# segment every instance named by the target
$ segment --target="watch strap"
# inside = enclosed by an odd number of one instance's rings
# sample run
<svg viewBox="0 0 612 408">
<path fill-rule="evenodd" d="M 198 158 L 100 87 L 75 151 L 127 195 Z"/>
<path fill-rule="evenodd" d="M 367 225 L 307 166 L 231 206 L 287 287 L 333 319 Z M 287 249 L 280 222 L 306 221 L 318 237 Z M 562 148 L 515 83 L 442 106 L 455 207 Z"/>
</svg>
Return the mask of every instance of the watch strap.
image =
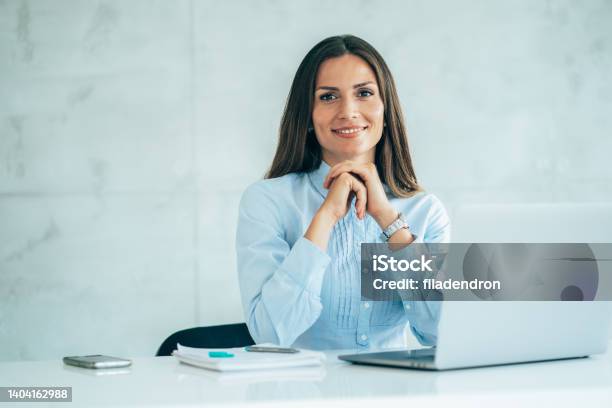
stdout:
<svg viewBox="0 0 612 408">
<path fill-rule="evenodd" d="M 401 229 L 409 229 L 407 221 L 402 213 L 400 212 L 396 220 L 392 222 L 389 226 L 382 231 L 380 238 L 386 243 L 394 233 Z"/>
</svg>

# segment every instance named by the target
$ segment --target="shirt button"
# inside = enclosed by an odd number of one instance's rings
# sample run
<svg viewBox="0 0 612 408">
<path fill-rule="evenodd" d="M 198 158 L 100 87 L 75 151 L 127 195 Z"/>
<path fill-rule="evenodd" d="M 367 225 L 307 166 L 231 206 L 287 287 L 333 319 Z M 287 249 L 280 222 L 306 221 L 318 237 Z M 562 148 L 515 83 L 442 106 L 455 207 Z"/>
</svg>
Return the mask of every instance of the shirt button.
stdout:
<svg viewBox="0 0 612 408">
<path fill-rule="evenodd" d="M 408 304 L 405 304 L 405 310 L 410 310 L 411 308 L 412 307 Z"/>
<path fill-rule="evenodd" d="M 370 303 L 369 302 L 365 302 L 367 303 L 363 303 L 365 304 L 363 305 L 365 309 L 368 309 L 370 307 Z"/>
<path fill-rule="evenodd" d="M 366 341 L 368 338 L 368 336 L 364 334 L 361 335 L 361 340 L 364 341 Z"/>
</svg>

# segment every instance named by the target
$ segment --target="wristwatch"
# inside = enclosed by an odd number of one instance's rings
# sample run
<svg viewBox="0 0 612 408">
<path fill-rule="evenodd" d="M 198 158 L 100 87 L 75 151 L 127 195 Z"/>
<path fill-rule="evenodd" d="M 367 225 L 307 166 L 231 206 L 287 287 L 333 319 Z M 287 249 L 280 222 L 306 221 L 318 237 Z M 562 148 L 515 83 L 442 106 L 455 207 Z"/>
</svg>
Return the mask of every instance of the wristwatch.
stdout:
<svg viewBox="0 0 612 408">
<path fill-rule="evenodd" d="M 386 228 L 382 232 L 380 238 L 386 243 L 394 233 L 401 229 L 408 229 L 409 227 L 407 221 L 402 213 L 400 212 L 396 220 L 393 222 Z"/>
</svg>

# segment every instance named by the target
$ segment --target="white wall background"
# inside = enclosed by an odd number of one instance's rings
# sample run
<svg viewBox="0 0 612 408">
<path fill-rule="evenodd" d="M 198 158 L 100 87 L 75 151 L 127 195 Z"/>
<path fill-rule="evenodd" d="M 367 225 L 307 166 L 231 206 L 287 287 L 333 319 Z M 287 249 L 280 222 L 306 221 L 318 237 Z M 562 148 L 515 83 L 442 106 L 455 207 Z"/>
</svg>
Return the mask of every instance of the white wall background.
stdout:
<svg viewBox="0 0 612 408">
<path fill-rule="evenodd" d="M 424 187 L 440 197 L 452 213 L 465 203 L 604 203 L 612 201 L 612 1 L 499 1 L 195 1 L 88 1 L 0 0 L 0 345 L 0 360 L 57 358 L 67 354 L 102 353 L 130 356 L 152 355 L 167 334 L 182 328 L 242 321 L 233 247 L 238 202 L 242 189 L 262 176 L 273 155 L 279 120 L 292 78 L 302 57 L 318 41 L 332 34 L 352 33 L 368 40 L 384 55 L 395 77 L 407 119 L 417 174 Z"/>
</svg>

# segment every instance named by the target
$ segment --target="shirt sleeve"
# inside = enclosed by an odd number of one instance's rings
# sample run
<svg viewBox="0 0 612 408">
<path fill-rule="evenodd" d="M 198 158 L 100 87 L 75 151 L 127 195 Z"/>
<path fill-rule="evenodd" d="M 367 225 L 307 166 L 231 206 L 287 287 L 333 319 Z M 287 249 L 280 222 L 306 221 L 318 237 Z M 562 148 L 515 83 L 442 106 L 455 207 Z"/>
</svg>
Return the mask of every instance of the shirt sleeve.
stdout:
<svg viewBox="0 0 612 408">
<path fill-rule="evenodd" d="M 409 319 L 411 331 L 422 345 L 431 346 L 436 345 L 441 306 L 441 301 L 403 301 L 404 307 Z M 428 213 L 427 224 L 424 234 L 423 243 L 449 243 L 451 230 L 450 219 L 445 208 L 437 197 L 431 195 L 432 203 L 431 209 Z"/>
<path fill-rule="evenodd" d="M 431 195 L 432 203 L 431 209 L 428 214 L 427 221 L 427 227 L 425 231 L 423 242 L 428 243 L 450 243 L 451 235 L 451 225 L 449 216 L 445 208 L 439 199 L 433 195 Z"/>
<path fill-rule="evenodd" d="M 289 346 L 318 319 L 322 310 L 320 295 L 325 271 L 331 260 L 329 256 L 306 238 L 301 237 L 291 246 L 286 239 L 286 232 L 283 226 L 283 209 L 269 192 L 256 183 L 246 190 L 240 202 L 236 241 L 237 265 L 242 304 L 248 328 L 256 343 L 270 342 L 284 346 Z"/>
</svg>

